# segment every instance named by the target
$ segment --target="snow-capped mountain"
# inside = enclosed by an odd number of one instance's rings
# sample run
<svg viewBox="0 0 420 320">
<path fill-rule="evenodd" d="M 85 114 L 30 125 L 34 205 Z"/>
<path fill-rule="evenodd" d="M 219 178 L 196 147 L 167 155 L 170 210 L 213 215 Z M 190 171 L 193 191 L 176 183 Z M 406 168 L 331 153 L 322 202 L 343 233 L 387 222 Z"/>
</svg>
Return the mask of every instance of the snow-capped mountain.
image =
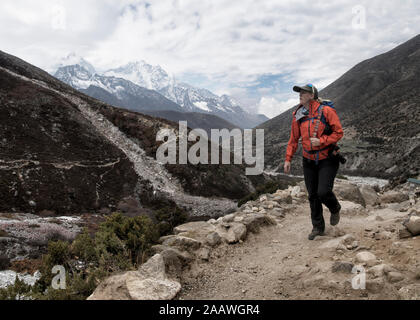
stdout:
<svg viewBox="0 0 420 320">
<path fill-rule="evenodd" d="M 242 128 L 253 128 L 269 119 L 262 115 L 254 115 L 244 111 L 234 99 L 226 95 L 218 96 L 206 89 L 198 88 L 185 83 L 179 82 L 159 66 L 152 66 L 144 61 L 132 62 L 120 67 L 105 71 L 101 75 L 96 72 L 94 67 L 83 59 L 71 54 L 64 60 L 76 64 L 66 65 L 62 63 L 55 74 L 57 78 L 79 90 L 84 90 L 88 95 L 94 88 L 95 93 L 101 92 L 100 96 L 102 97 L 107 94 L 111 94 L 120 100 L 129 94 L 131 101 L 141 90 L 138 88 L 145 88 L 160 94 L 167 99 L 177 105 L 178 107 L 165 105 L 163 106 L 152 105 L 157 110 L 165 110 L 204 113 L 216 115 Z M 149 103 L 148 110 L 151 110 Z M 119 104 L 125 106 L 128 104 Z"/>
<path fill-rule="evenodd" d="M 81 65 L 78 64 L 74 65 L 60 67 L 57 71 L 54 76 L 60 80 L 70 85 L 80 91 L 93 97 L 114 105 L 124 107 L 128 109 L 136 111 L 155 110 L 169 110 L 182 112 L 183 110 L 180 106 L 153 90 L 150 90 L 139 86 L 130 81 L 120 78 L 109 76 L 104 76 L 91 72 Z"/>
</svg>

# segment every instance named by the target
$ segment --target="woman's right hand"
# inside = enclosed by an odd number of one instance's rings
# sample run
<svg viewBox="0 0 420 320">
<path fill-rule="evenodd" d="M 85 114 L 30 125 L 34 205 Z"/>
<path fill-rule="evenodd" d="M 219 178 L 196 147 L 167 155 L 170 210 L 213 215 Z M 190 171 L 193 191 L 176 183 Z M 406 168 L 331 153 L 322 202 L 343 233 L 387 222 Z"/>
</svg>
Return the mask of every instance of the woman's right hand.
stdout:
<svg viewBox="0 0 420 320">
<path fill-rule="evenodd" d="M 287 174 L 289 174 L 291 170 L 291 162 L 287 161 L 286 161 L 284 165 L 284 172 Z"/>
</svg>

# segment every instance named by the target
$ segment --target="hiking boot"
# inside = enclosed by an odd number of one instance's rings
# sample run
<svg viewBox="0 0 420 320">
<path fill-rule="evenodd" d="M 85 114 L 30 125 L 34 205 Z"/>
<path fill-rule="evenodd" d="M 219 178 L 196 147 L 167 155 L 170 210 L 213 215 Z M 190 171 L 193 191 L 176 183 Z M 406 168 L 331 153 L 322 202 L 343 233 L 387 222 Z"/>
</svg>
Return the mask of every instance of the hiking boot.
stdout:
<svg viewBox="0 0 420 320">
<path fill-rule="evenodd" d="M 316 229 L 313 229 L 309 236 L 308 237 L 309 240 L 314 240 L 316 236 L 322 236 L 324 235 L 324 231 Z"/>
<path fill-rule="evenodd" d="M 336 226 L 339 223 L 340 219 L 340 214 L 341 206 L 339 203 L 337 209 L 332 212 L 331 211 L 330 223 L 332 226 Z"/>
</svg>

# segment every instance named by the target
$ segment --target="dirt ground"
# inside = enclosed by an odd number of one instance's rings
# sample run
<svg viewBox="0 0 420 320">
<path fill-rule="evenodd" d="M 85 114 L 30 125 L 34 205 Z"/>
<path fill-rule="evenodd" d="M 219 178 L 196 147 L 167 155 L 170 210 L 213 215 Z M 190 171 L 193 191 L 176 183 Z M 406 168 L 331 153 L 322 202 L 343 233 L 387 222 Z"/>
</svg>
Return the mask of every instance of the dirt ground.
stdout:
<svg viewBox="0 0 420 320">
<path fill-rule="evenodd" d="M 312 228 L 310 217 L 309 203 L 305 202 L 299 205 L 275 226 L 262 228 L 259 234 L 249 234 L 245 242 L 232 245 L 222 245 L 213 251 L 208 262 L 196 262 L 184 275 L 182 281 L 182 290 L 176 298 L 180 300 L 214 300 L 255 300 L 314 299 L 399 299 L 398 290 L 402 287 L 413 283 L 420 284 L 420 258 L 418 254 L 420 247 L 420 238 L 416 237 L 402 240 L 398 239 L 398 229 L 407 212 L 384 210 L 378 210 L 365 214 L 341 216 L 340 224 L 336 227 L 329 226 L 329 211 L 324 206 L 324 217 L 326 221 L 326 235 L 309 242 L 307 237 Z M 360 265 L 354 261 L 356 254 L 363 251 L 368 251 L 374 254 L 378 260 L 377 264 L 388 264 L 403 276 L 403 280 L 395 282 L 389 280 L 385 275 L 376 278 L 368 272 L 366 276 L 366 289 L 352 289 L 352 279 L 357 275 L 351 271 L 333 272 L 333 263 L 338 262 L 348 262 Z M 352 234 L 358 243 L 356 248 L 351 249 L 337 250 L 335 246 L 329 249 L 322 246 L 344 234 Z M 391 234 L 391 239 L 380 239 L 376 234 L 382 230 Z"/>
</svg>

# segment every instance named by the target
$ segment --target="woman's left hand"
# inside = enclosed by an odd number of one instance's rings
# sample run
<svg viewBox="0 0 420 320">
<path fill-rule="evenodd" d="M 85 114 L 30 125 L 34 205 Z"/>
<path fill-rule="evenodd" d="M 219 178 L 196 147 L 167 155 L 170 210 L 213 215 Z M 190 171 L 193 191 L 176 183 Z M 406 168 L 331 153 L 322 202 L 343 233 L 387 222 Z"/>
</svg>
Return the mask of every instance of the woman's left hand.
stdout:
<svg viewBox="0 0 420 320">
<path fill-rule="evenodd" d="M 311 143 L 313 147 L 319 147 L 321 145 L 320 140 L 321 139 L 315 138 L 310 138 Z"/>
</svg>

